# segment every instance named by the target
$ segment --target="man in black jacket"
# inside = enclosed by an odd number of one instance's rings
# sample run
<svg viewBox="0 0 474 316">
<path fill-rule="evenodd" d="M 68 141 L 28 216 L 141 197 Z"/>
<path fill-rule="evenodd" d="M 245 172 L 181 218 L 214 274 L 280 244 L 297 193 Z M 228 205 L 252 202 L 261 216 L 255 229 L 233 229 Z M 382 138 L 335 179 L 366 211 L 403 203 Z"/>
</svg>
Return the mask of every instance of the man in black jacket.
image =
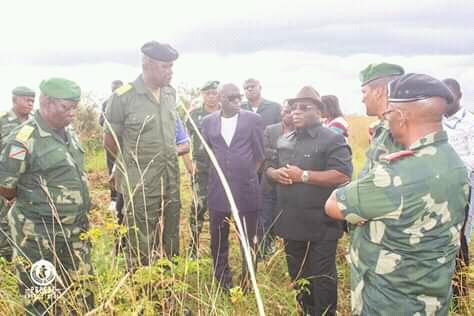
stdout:
<svg viewBox="0 0 474 316">
<path fill-rule="evenodd" d="M 342 223 L 333 220 L 325 214 L 324 205 L 334 188 L 350 180 L 352 172 L 351 151 L 343 137 L 322 126 L 320 120 L 322 105 L 319 93 L 313 87 L 303 87 L 296 97 L 288 100 L 292 113 L 295 131 L 279 139 L 277 143 L 277 153 L 266 173 L 269 178 L 276 182 L 277 194 L 277 206 L 275 232 L 284 239 L 289 273 L 293 281 L 305 278 L 309 282 L 307 288 L 301 290 L 298 299 L 305 315 L 336 315 L 337 295 L 336 250 L 338 240 L 342 234 L 343 228 Z"/>
</svg>

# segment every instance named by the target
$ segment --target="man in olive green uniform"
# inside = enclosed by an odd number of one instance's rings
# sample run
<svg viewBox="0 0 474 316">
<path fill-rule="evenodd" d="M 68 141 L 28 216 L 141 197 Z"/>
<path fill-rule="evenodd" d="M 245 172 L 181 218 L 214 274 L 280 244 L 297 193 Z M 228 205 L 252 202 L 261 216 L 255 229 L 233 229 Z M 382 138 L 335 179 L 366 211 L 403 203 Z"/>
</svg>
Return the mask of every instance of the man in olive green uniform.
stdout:
<svg viewBox="0 0 474 316">
<path fill-rule="evenodd" d="M 128 228 L 125 250 L 129 270 L 133 270 L 142 265 L 150 265 L 154 260 L 164 256 L 171 257 L 177 255 L 179 250 L 179 222 L 180 216 L 179 173 L 176 149 L 176 91 L 170 85 L 173 63 L 178 57 L 178 52 L 169 45 L 152 41 L 143 45 L 142 73 L 134 82 L 127 84 L 116 90 L 109 100 L 105 116 L 106 131 L 104 137 L 105 147 L 117 157 L 115 173 L 116 187 L 124 196 L 125 208 L 125 223 Z"/>
<path fill-rule="evenodd" d="M 41 82 L 40 108 L 33 117 L 11 132 L 0 155 L 0 194 L 9 200 L 16 198 L 16 202 L 8 214 L 8 218 L 14 245 L 14 257 L 19 257 L 17 268 L 19 279 L 20 292 L 25 301 L 26 311 L 34 315 L 42 315 L 52 302 L 59 298 L 52 310 L 59 309 L 69 315 L 72 310 L 82 313 L 93 308 L 93 294 L 84 288 L 84 282 L 93 275 L 90 260 L 90 243 L 82 238 L 81 234 L 87 232 L 89 226 L 87 216 L 90 205 L 87 177 L 84 168 L 84 153 L 77 138 L 68 127 L 72 120 L 82 92 L 76 83 L 62 78 L 52 78 Z"/>
<path fill-rule="evenodd" d="M 199 235 L 202 230 L 205 214 L 207 210 L 207 190 L 208 180 L 209 158 L 198 135 L 189 118 L 186 125 L 192 140 L 192 162 L 187 155 L 183 157 L 187 171 L 191 176 L 193 195 L 191 206 L 189 222 L 191 233 L 191 239 L 189 243 L 189 256 L 193 258 L 197 257 L 199 245 Z M 189 115 L 197 129 L 201 131 L 201 123 L 205 116 L 218 110 L 219 109 L 218 98 L 218 91 L 219 81 L 207 81 L 200 90 L 203 101 L 202 106 L 190 110 Z"/>
<path fill-rule="evenodd" d="M 383 118 L 382 113 L 386 110 L 387 104 L 387 83 L 395 79 L 404 74 L 404 69 L 398 65 L 386 63 L 378 63 L 369 65 L 359 73 L 359 78 L 361 82 L 362 100 L 366 107 L 366 113 L 370 116 L 376 116 L 380 120 L 372 129 L 372 135 L 370 145 L 366 152 L 366 162 L 359 175 L 363 176 L 376 165 L 381 154 L 386 154 L 402 149 L 399 145 L 395 143 L 389 133 L 387 123 Z"/>
<path fill-rule="evenodd" d="M 420 74 L 407 74 L 389 83 L 389 105 L 384 114 L 388 122 L 391 135 L 405 150 L 381 156 L 379 163 L 363 177 L 334 192 L 326 204 L 326 214 L 336 219 L 344 219 L 358 226 L 352 231 L 350 250 L 352 313 L 356 315 L 447 315 L 451 293 L 451 280 L 455 265 L 455 258 L 460 246 L 460 232 L 464 219 L 464 208 L 467 202 L 468 188 L 467 170 L 462 161 L 448 142 L 447 135 L 442 126 L 442 117 L 453 96 L 447 87 L 435 78 Z"/>
<path fill-rule="evenodd" d="M 31 89 L 23 86 L 19 86 L 12 90 L 12 96 L 13 108 L 8 112 L 0 112 L 0 152 L 7 137 L 12 130 L 23 122 L 27 120 L 32 110 L 35 96 L 35 92 Z M 11 260 L 12 256 L 12 247 L 9 241 L 11 238 L 8 225 L 7 214 L 9 207 L 9 203 L 7 202 L 0 196 L 0 257 L 3 257 L 8 260 Z"/>
</svg>

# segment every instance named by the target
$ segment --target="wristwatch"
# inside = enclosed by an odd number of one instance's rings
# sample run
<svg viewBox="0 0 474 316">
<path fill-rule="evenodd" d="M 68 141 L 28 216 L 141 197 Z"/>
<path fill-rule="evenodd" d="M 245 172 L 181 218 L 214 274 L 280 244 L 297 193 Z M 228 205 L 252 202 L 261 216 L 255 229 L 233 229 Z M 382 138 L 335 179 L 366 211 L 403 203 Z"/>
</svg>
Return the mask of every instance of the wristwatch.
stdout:
<svg viewBox="0 0 474 316">
<path fill-rule="evenodd" d="M 301 181 L 304 183 L 307 183 L 309 180 L 309 172 L 306 170 L 304 170 L 301 177 Z"/>
</svg>

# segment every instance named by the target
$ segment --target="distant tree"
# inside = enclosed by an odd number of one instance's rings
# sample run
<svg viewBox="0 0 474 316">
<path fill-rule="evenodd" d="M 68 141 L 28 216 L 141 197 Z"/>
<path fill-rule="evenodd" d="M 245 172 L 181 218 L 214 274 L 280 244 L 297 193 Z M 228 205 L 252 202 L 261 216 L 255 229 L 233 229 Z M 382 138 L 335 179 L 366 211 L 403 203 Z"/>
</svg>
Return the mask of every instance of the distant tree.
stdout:
<svg viewBox="0 0 474 316">
<path fill-rule="evenodd" d="M 76 112 L 75 118 L 72 124 L 74 129 L 79 135 L 82 144 L 89 146 L 97 147 L 101 144 L 102 136 L 102 129 L 99 123 L 100 108 L 97 99 L 92 92 L 85 92 L 82 96 L 78 108 Z"/>
</svg>

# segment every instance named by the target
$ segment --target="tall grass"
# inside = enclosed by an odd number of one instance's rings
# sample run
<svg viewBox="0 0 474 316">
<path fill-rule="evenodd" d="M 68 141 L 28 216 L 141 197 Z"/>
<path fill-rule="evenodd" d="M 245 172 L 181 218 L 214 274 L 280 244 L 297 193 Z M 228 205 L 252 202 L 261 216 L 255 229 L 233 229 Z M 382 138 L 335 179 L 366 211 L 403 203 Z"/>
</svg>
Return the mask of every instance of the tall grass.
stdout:
<svg viewBox="0 0 474 316">
<path fill-rule="evenodd" d="M 188 309 L 194 315 L 257 315 L 258 311 L 254 295 L 245 295 L 238 287 L 228 295 L 222 292 L 218 287 L 213 276 L 210 252 L 210 242 L 207 221 L 204 227 L 200 240 L 199 260 L 190 260 L 186 249 L 190 236 L 188 222 L 191 204 L 191 188 L 189 180 L 182 165 L 181 172 L 182 211 L 181 222 L 181 256 L 172 262 L 164 259 L 149 267 L 140 268 L 134 274 L 126 272 L 123 253 L 114 254 L 115 244 L 126 232 L 125 227 L 116 224 L 116 217 L 107 209 L 110 204 L 104 153 L 94 140 L 85 141 L 86 162 L 91 188 L 92 208 L 89 216 L 92 226 L 85 237 L 91 241 L 93 246 L 92 260 L 95 271 L 95 281 L 92 287 L 96 300 L 96 309 L 90 314 L 97 315 L 186 315 Z M 264 262 L 259 264 L 257 271 L 257 282 L 260 289 L 265 309 L 266 315 L 297 315 L 296 292 L 291 286 L 284 255 L 282 241 L 277 241 L 277 252 Z M 17 290 L 13 264 L 0 261 L 0 312 L 4 315 L 17 315 L 23 313 L 22 300 Z M 337 254 L 338 276 L 338 315 L 350 315 L 350 277 L 346 259 L 347 240 L 345 235 L 339 243 Z M 348 120 L 350 124 L 350 132 L 349 141 L 352 148 L 355 171 L 356 175 L 365 161 L 364 153 L 367 146 L 367 129 L 371 120 L 364 117 L 350 116 Z M 240 254 L 238 237 L 235 230 L 231 233 L 230 244 L 230 264 L 233 269 L 240 269 Z M 469 302 L 474 305 L 474 294 L 471 290 Z M 474 275 L 472 266 L 467 273 Z M 470 311 L 466 310 L 463 315 L 471 315 Z"/>
</svg>

